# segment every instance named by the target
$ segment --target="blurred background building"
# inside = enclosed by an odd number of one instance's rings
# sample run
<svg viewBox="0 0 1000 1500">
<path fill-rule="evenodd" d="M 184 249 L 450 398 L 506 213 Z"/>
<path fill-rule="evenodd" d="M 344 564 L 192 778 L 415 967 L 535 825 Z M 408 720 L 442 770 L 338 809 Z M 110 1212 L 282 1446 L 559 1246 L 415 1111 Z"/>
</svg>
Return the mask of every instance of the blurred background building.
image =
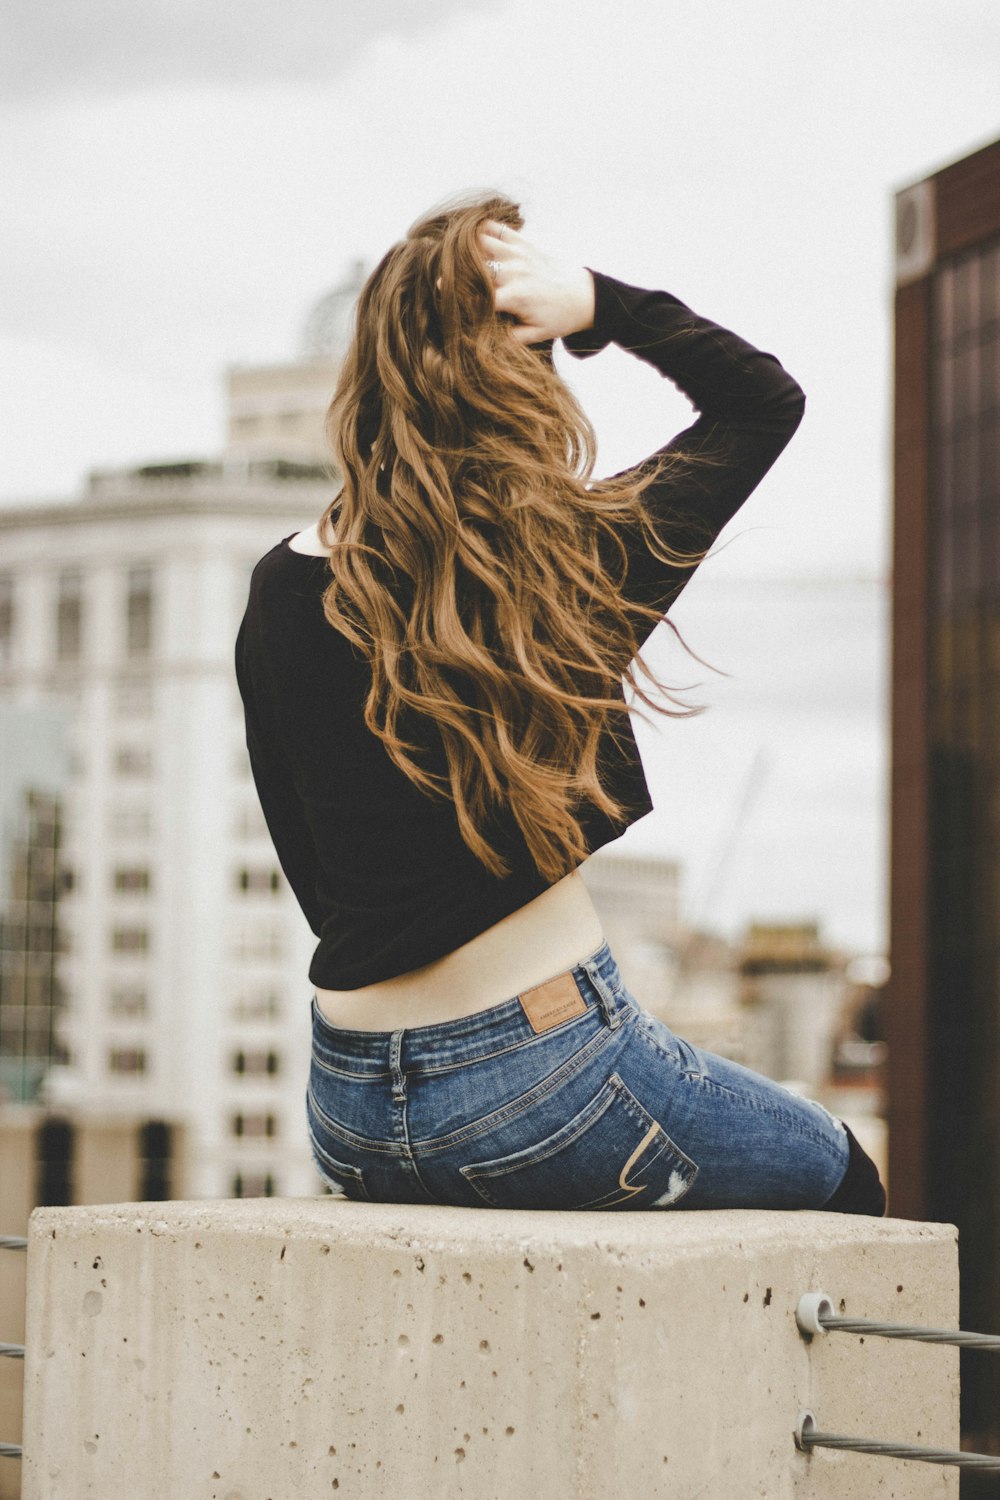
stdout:
<svg viewBox="0 0 1000 1500">
<path fill-rule="evenodd" d="M 891 982 L 887 1019 L 892 1210 L 895 1215 L 954 1222 L 960 1234 L 963 1327 L 1000 1330 L 1000 650 L 1000 139 L 898 193 L 895 313 L 895 461 L 891 887 Z M 1000 1362 L 962 1355 L 963 1425 L 975 1447 L 1000 1445 Z"/>
<path fill-rule="evenodd" d="M 882 993 L 889 968 L 883 958 L 848 954 L 826 944 L 818 920 L 750 921 L 739 941 L 728 942 L 718 934 L 690 926 L 683 915 L 682 871 L 676 861 L 650 855 L 633 855 L 600 850 L 581 869 L 601 918 L 604 932 L 618 960 L 624 982 L 641 1004 L 687 1040 L 782 1082 L 847 1119 L 888 1180 L 888 1152 L 884 1115 L 886 1045 L 882 1035 Z"/>
<path fill-rule="evenodd" d="M 0 1096 L 5 1233 L 37 1203 L 99 1201 L 78 1192 L 104 1191 L 108 1197 L 313 1194 L 323 1190 L 307 1147 L 304 1101 L 310 1041 L 308 964 L 314 942 L 276 861 L 250 772 L 232 652 L 253 565 L 279 536 L 312 524 L 331 497 L 322 426 L 363 270 L 357 267 L 320 302 L 307 321 L 298 362 L 228 371 L 229 441 L 221 456 L 91 474 L 86 492 L 74 502 L 0 508 Z M 104 1121 L 142 1122 L 168 1142 L 154 1157 L 170 1159 L 178 1129 L 188 1140 L 185 1171 L 136 1176 L 114 1130 L 101 1137 L 108 1158 L 101 1178 L 69 1171 L 74 1141 L 86 1141 Z M 64 1173 L 57 1184 L 45 1152 L 12 1148 L 30 1127 L 62 1143 Z"/>
</svg>

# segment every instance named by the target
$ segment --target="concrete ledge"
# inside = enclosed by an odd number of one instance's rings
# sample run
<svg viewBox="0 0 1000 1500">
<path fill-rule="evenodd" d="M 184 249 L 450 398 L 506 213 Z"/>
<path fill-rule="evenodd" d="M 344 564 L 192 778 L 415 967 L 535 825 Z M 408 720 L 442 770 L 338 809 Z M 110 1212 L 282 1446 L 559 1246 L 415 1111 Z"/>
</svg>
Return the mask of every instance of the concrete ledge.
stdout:
<svg viewBox="0 0 1000 1500">
<path fill-rule="evenodd" d="M 821 1289 L 856 1316 L 958 1326 L 957 1245 L 953 1226 L 807 1212 L 532 1213 L 355 1203 L 323 1197 L 130 1204 L 34 1210 L 29 1229 L 23 1500 L 316 1500 L 321 1497 L 496 1500 L 589 1500 L 613 1495 L 678 1500 L 958 1496 L 957 1471 L 827 1450 L 801 1455 L 792 1441 L 798 1411 L 810 1407 L 823 1429 L 958 1448 L 958 1350 L 835 1334 L 804 1343 L 793 1316 L 801 1292 Z"/>
</svg>

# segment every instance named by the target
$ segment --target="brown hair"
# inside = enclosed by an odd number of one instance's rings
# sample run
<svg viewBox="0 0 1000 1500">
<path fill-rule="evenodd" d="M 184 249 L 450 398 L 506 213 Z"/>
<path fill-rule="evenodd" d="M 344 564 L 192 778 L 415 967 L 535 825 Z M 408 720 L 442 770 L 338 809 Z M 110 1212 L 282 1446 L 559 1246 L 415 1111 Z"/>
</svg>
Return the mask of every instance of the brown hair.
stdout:
<svg viewBox="0 0 1000 1500">
<path fill-rule="evenodd" d="M 659 622 L 663 612 L 622 596 L 628 556 L 619 532 L 631 523 L 664 562 L 694 567 L 706 551 L 677 552 L 656 535 L 642 506 L 643 489 L 666 468 L 681 473 L 689 461 L 676 454 L 645 463 L 637 472 L 588 484 L 597 446 L 591 423 L 553 366 L 549 345 L 526 346 L 510 336 L 511 315 L 498 314 L 477 233 L 487 217 L 522 228 L 519 207 L 499 194 L 448 204 L 419 220 L 376 266 L 360 294 L 353 337 L 327 415 L 327 432 L 343 485 L 322 518 L 335 528 L 335 569 L 323 597 L 324 616 L 370 661 L 372 676 L 363 716 L 395 764 L 424 792 L 452 799 L 463 840 L 488 870 L 500 878 L 511 868 L 489 841 L 495 811 L 509 806 L 539 872 L 554 883 L 589 855 L 579 816 L 585 800 L 616 820 L 624 811 L 603 785 L 598 769 L 600 740 L 628 710 L 622 692 L 623 673 L 641 704 L 675 718 L 703 711 L 672 696 L 639 655 L 638 621 Z M 436 727 L 446 762 L 438 773 L 418 762 L 434 752 L 403 732 Z M 674 706 L 655 701 L 635 677 L 635 665 Z"/>
</svg>

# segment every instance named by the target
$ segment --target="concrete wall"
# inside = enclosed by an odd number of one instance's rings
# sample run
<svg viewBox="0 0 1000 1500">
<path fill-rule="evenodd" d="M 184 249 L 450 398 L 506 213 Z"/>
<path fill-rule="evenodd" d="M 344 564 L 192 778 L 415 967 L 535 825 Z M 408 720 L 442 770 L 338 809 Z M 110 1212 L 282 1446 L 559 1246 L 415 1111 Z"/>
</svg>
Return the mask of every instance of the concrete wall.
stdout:
<svg viewBox="0 0 1000 1500">
<path fill-rule="evenodd" d="M 68 1112 L 74 1129 L 69 1185 L 76 1204 L 101 1203 L 151 1189 L 144 1184 L 140 1133 L 146 1117 L 75 1110 Z M 24 1237 L 41 1189 L 39 1133 L 49 1112 L 40 1105 L 0 1102 L 0 1233 Z M 21 1343 L 25 1342 L 25 1256 L 23 1251 L 0 1251 L 0 1342 Z M 19 1361 L 5 1358 L 0 1359 L 0 1442 L 21 1443 L 23 1367 Z M 171 1121 L 173 1154 L 167 1190 L 180 1195 L 188 1191 L 185 1128 Z M 0 1458 L 0 1500 L 17 1500 L 21 1492 L 19 1462 Z"/>
<path fill-rule="evenodd" d="M 291 1500 L 303 1497 L 504 1500 L 594 1500 L 599 1497 L 801 1500 L 958 1496 L 957 1470 L 825 1450 L 799 1454 L 792 1437 L 799 1410 L 811 1408 L 821 1429 L 958 1447 L 958 1355 L 954 1349 L 840 1335 L 804 1342 L 794 1320 L 800 1293 L 821 1289 L 854 1315 L 958 1326 L 957 1246 L 952 1226 L 801 1212 L 533 1213 L 353 1203 L 328 1197 L 37 1209 L 30 1218 L 23 1500 Z"/>
</svg>

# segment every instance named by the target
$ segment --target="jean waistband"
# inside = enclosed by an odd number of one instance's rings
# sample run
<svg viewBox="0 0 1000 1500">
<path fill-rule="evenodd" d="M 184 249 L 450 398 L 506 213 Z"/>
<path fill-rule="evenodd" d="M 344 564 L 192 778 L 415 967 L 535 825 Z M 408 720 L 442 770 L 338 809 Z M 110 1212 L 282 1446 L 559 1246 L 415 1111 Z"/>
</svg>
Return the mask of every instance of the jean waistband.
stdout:
<svg viewBox="0 0 1000 1500">
<path fill-rule="evenodd" d="M 334 1027 L 320 1011 L 314 994 L 311 1004 L 314 1051 L 325 1064 L 352 1072 L 383 1073 L 393 1039 L 397 1053 L 402 1037 L 408 1067 L 440 1067 L 452 1058 L 466 1061 L 533 1038 L 544 1038 L 547 1032 L 536 1033 L 517 995 L 471 1015 L 439 1023 L 389 1031 Z M 587 1010 L 598 1009 L 610 1025 L 617 1025 L 622 1011 L 629 1006 L 617 962 L 606 940 L 589 956 L 565 972 L 574 977 Z"/>
</svg>

